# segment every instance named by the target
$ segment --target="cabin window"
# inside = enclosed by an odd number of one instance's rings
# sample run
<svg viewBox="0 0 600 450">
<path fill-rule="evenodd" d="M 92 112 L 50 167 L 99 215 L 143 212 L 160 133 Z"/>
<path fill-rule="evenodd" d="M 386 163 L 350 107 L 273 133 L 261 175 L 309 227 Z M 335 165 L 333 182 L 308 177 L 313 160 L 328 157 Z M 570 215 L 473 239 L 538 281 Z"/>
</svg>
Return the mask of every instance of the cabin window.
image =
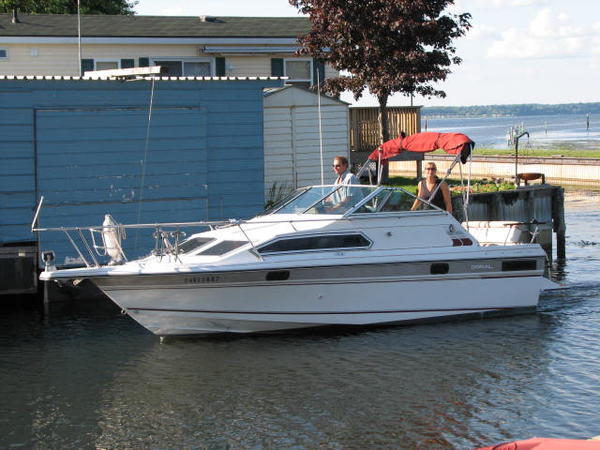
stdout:
<svg viewBox="0 0 600 450">
<path fill-rule="evenodd" d="M 502 261 L 502 271 L 516 271 L 537 270 L 537 265 L 536 260 L 514 260 L 510 261 Z"/>
<path fill-rule="evenodd" d="M 292 59 L 284 59 L 284 76 L 289 77 L 285 84 L 298 84 L 310 86 L 312 79 L 312 59 L 303 59 L 296 58 Z"/>
<path fill-rule="evenodd" d="M 214 241 L 214 238 L 194 237 L 196 238 L 191 238 L 181 243 L 178 247 L 179 253 L 188 253 L 198 249 L 208 243 Z"/>
<path fill-rule="evenodd" d="M 195 59 L 157 59 L 153 60 L 153 65 L 166 68 L 168 76 L 182 77 L 180 76 L 188 77 L 213 76 L 212 63 L 212 59 L 202 58 L 197 58 Z"/>
<path fill-rule="evenodd" d="M 8 50 L 5 48 L 0 48 L 0 60 L 7 59 L 8 59 Z"/>
<path fill-rule="evenodd" d="M 360 248 L 367 248 L 372 244 L 366 237 L 361 234 L 355 233 L 350 234 L 336 234 L 315 236 L 286 238 L 277 240 L 258 249 L 260 254 L 306 251 L 343 249 Z"/>
<path fill-rule="evenodd" d="M 221 241 L 215 245 L 208 248 L 198 253 L 199 254 L 204 255 L 219 256 L 223 255 L 248 243 L 247 241 Z"/>
<path fill-rule="evenodd" d="M 95 66 L 94 70 L 98 71 L 101 70 L 110 70 L 119 69 L 120 67 L 120 61 L 116 60 L 101 60 L 95 59 L 94 62 L 95 62 Z"/>
</svg>

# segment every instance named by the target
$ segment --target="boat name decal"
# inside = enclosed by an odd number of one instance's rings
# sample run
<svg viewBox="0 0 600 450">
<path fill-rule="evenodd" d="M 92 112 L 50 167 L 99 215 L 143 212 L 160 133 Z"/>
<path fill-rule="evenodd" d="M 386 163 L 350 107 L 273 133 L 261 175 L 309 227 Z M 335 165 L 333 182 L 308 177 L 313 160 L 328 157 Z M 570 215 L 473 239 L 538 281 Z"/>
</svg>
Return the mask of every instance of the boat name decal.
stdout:
<svg viewBox="0 0 600 450">
<path fill-rule="evenodd" d="M 472 264 L 471 266 L 471 270 L 489 270 L 493 269 L 493 266 L 490 264 Z"/>
<path fill-rule="evenodd" d="M 221 282 L 223 278 L 219 275 L 208 275 L 206 276 L 201 276 L 187 277 L 184 279 L 184 283 L 189 284 L 199 284 L 210 283 Z"/>
</svg>

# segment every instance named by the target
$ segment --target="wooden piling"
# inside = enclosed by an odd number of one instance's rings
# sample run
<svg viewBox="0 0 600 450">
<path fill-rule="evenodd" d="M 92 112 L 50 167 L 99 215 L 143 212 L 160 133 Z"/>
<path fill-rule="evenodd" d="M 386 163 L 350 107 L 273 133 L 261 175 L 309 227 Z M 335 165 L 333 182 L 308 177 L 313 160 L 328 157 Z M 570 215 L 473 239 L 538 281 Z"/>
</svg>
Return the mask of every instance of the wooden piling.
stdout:
<svg viewBox="0 0 600 450">
<path fill-rule="evenodd" d="M 562 187 L 556 186 L 552 198 L 552 215 L 553 229 L 556 234 L 557 250 L 557 260 L 565 260 L 566 256 L 566 243 L 565 239 L 566 229 L 566 225 L 564 217 L 564 190 Z"/>
</svg>

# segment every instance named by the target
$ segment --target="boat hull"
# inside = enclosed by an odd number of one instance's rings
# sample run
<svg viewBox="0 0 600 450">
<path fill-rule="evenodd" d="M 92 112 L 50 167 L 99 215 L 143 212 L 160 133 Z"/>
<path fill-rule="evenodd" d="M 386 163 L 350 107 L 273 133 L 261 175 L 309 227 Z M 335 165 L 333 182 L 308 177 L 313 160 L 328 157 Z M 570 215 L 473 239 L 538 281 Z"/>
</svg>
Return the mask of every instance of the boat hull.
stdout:
<svg viewBox="0 0 600 450">
<path fill-rule="evenodd" d="M 242 333 L 265 332 L 321 326 L 361 326 L 420 321 L 437 318 L 442 319 L 465 315 L 532 310 L 537 306 L 540 291 L 552 287 L 552 283 L 538 274 L 489 275 L 485 276 L 397 279 L 307 281 L 303 283 L 258 283 L 242 285 L 212 286 L 182 284 L 155 285 L 150 289 L 144 284 L 136 286 L 104 278 L 93 280 L 110 298 L 140 324 L 159 336 L 219 333 Z"/>
</svg>

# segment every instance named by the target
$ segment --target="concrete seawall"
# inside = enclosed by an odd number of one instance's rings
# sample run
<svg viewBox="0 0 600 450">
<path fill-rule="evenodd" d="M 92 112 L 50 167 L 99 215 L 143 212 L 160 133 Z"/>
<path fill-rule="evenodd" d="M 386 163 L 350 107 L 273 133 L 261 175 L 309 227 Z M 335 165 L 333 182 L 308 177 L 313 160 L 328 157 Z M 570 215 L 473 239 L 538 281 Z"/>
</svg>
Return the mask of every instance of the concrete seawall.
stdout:
<svg viewBox="0 0 600 450">
<path fill-rule="evenodd" d="M 590 158 L 566 158 L 558 157 L 519 157 L 517 169 L 518 173 L 532 172 L 545 174 L 546 183 L 577 185 L 600 186 L 600 159 Z M 474 156 L 471 168 L 471 177 L 476 178 L 502 178 L 509 181 L 514 179 L 515 171 L 515 158 L 511 156 Z M 390 165 L 390 176 L 415 176 L 416 170 L 416 161 L 392 161 Z M 435 161 L 440 175 L 444 173 L 454 158 L 450 156 L 438 155 L 425 155 L 425 161 Z M 458 176 L 458 167 L 453 170 L 453 176 Z M 462 171 L 468 170 L 468 164 Z"/>
</svg>

